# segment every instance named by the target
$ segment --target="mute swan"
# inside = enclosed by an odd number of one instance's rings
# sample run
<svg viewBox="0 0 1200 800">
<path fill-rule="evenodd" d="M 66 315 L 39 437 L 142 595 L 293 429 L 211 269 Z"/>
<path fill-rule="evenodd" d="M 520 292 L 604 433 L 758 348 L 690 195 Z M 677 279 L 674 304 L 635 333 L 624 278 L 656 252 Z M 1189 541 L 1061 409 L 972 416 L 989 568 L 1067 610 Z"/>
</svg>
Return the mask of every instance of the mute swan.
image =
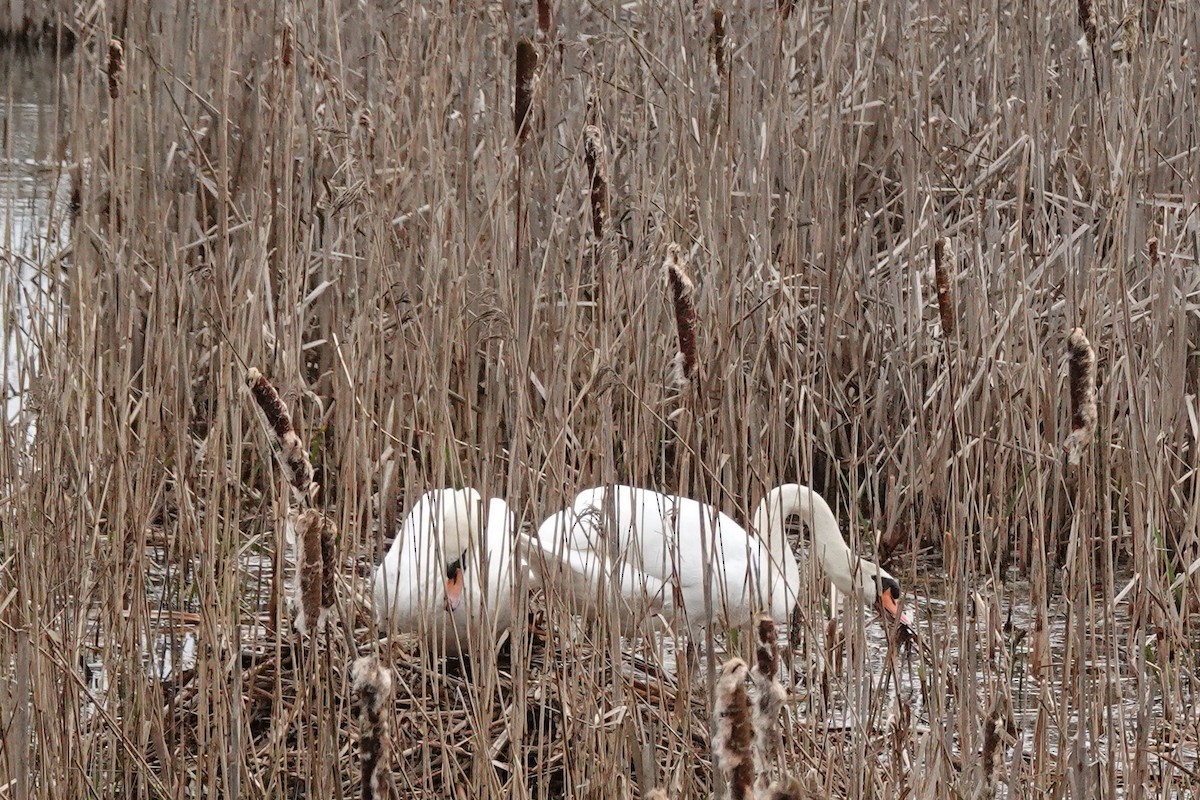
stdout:
<svg viewBox="0 0 1200 800">
<path fill-rule="evenodd" d="M 516 521 L 503 499 L 489 500 L 485 525 L 480 525 L 484 501 L 475 489 L 439 489 L 424 494 L 409 512 L 382 563 L 376 569 L 373 589 L 376 617 L 381 627 L 390 632 L 418 633 L 426 642 L 440 644 L 442 654 L 457 655 L 468 648 L 475 635 L 496 638 L 510 626 L 513 610 L 514 588 L 513 550 Z"/>
<path fill-rule="evenodd" d="M 626 486 L 599 487 L 582 491 L 571 505 L 542 522 L 534 542 L 546 563 L 537 570 L 542 584 L 566 597 L 581 614 L 597 615 L 608 603 L 601 576 L 616 580 L 617 617 L 626 629 L 646 616 L 659 615 L 678 632 L 690 633 L 718 621 L 731 628 L 748 624 L 756 611 L 765 610 L 779 622 L 788 622 L 802 577 L 784 531 L 784 520 L 793 513 L 811 524 L 814 550 L 827 576 L 839 590 L 898 618 L 899 582 L 889 573 L 870 561 L 856 557 L 843 540 L 834 513 L 819 494 L 799 484 L 785 484 L 768 492 L 753 517 L 753 535 L 713 507 L 693 500 Z M 711 613 L 705 608 L 705 563 L 711 563 Z"/>
</svg>

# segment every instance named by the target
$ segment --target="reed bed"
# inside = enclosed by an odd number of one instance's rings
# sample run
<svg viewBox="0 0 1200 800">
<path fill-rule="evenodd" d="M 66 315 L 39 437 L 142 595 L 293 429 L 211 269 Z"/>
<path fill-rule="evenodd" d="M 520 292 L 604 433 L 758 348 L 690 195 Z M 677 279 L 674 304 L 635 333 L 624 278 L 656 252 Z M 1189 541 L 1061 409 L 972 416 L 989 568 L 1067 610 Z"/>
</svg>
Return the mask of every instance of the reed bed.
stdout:
<svg viewBox="0 0 1200 800">
<path fill-rule="evenodd" d="M 3 304 L 6 375 L 21 374 L 22 413 L 7 422 L 0 451 L 0 797 L 345 797 L 364 793 L 362 756 L 381 750 L 365 784 L 379 796 L 468 797 L 709 797 L 728 788 L 709 751 L 721 645 L 753 659 L 754 636 L 710 640 L 699 669 L 677 669 L 653 647 L 623 640 L 606 618 L 584 629 L 555 598 L 533 593 L 528 620 L 502 641 L 477 641 L 465 665 L 380 633 L 369 608 L 369 578 L 405 509 L 428 488 L 465 484 L 505 499 L 531 527 L 586 487 L 619 480 L 694 496 L 745 520 L 766 489 L 789 480 L 814 485 L 837 511 L 849 543 L 900 577 L 919 640 L 906 649 L 852 605 L 838 610 L 813 563 L 777 669 L 784 692 L 773 773 L 795 797 L 1196 797 L 1200 631 L 1200 357 L 1195 66 L 1200 12 L 1191 0 L 995 3 L 362 3 L 345 0 L 227 3 L 162 2 L 71 7 L 75 49 L 59 65 L 67 112 L 61 167 L 75 193 L 68 252 L 35 262 L 49 305 L 26 322 L 13 312 L 29 273 L 6 262 Z M 294 487 L 245 379 L 253 366 L 288 408 L 287 464 L 309 463 L 316 491 Z M 320 565 L 306 604 L 324 623 L 295 630 L 296 565 Z M 691 290 L 671 296 L 663 259 L 685 263 Z M 392 679 L 363 693 L 358 658 Z M 288 538 L 299 512 L 310 534 Z M 675 326 L 686 293 L 686 337 Z"/>
</svg>

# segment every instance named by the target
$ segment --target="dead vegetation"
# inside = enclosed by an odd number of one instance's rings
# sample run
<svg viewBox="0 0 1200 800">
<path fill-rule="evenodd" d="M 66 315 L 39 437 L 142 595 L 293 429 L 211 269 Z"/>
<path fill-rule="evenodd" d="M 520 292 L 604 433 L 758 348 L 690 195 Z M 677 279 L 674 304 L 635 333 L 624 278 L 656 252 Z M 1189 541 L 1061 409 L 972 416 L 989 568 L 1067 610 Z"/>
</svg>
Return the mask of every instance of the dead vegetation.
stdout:
<svg viewBox="0 0 1200 800">
<path fill-rule="evenodd" d="M 62 161 L 79 195 L 67 254 L 33 264 L 52 301 L 26 325 L 14 313 L 31 260 L 5 259 L 4 330 L 9 374 L 23 376 L 24 414 L 6 424 L 0 455 L 0 797 L 350 796 L 361 792 L 360 743 L 371 718 L 354 710 L 350 664 L 366 655 L 391 674 L 392 728 L 379 732 L 379 796 L 470 797 L 708 797 L 715 791 L 709 677 L 664 674 L 652 652 L 635 664 L 605 623 L 577 635 L 553 599 L 535 597 L 530 626 L 503 643 L 479 642 L 476 663 L 449 666 L 400 642 L 378 642 L 364 580 L 390 540 L 398 510 L 432 486 L 465 485 L 502 497 L 531 525 L 583 487 L 618 480 L 693 495 L 745 521 L 766 488 L 790 480 L 813 485 L 833 504 L 851 544 L 900 577 L 922 641 L 907 655 L 853 613 L 828 626 L 826 589 L 814 567 L 791 629 L 775 778 L 796 797 L 1180 796 L 1197 782 L 1196 677 L 1200 614 L 1200 356 L 1195 70 L 1200 13 L 1193 1 L 1101 2 L 834 4 L 581 3 L 406 5 L 349 2 L 204 3 L 167 0 L 85 19 L 61 80 L 70 88 Z M 269 375 L 296 441 L 264 425 L 244 386 L 248 364 Z M 670 243 L 687 253 L 689 339 L 661 270 Z M 321 568 L 301 589 L 301 605 L 327 622 L 298 635 L 287 605 L 296 560 Z M 329 522 L 293 546 L 286 533 L 290 514 L 308 503 Z M 681 350 L 684 376 L 699 375 L 683 416 L 671 363 Z"/>
</svg>

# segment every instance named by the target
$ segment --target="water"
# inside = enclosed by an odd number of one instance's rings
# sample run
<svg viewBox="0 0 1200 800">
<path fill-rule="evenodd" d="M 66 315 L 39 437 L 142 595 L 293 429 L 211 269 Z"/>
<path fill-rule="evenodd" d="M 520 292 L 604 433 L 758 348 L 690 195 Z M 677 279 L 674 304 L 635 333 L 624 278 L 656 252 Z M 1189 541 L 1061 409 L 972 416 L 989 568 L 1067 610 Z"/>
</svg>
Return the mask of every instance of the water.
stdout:
<svg viewBox="0 0 1200 800">
<path fill-rule="evenodd" d="M 57 280 L 68 250 L 70 182 L 65 143 L 67 127 L 60 67 L 51 53 L 3 48 L 0 52 L 0 267 L 3 271 L 3 291 L 0 295 L 0 314 L 4 320 L 5 419 L 10 423 L 23 422 L 27 431 L 32 431 L 32 419 L 20 420 L 25 404 L 25 397 L 35 371 L 39 339 L 51 327 Z"/>
</svg>

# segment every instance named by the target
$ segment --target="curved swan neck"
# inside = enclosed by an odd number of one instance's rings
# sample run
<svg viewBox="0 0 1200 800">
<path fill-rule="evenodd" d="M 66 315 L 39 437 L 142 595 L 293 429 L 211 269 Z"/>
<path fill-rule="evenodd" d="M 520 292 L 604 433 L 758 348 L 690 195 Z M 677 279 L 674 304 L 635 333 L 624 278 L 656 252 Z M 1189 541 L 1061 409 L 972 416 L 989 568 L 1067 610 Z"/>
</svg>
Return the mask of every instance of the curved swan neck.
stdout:
<svg viewBox="0 0 1200 800">
<path fill-rule="evenodd" d="M 837 519 L 828 504 L 819 494 L 808 487 L 797 484 L 785 484 L 770 491 L 760 504 L 754 519 L 754 528 L 768 545 L 774 563 L 784 565 L 790 583 L 793 577 L 799 578 L 799 571 L 784 532 L 784 522 L 790 515 L 797 515 L 811 526 L 815 549 L 827 574 L 837 585 L 849 580 L 852 555 L 841 534 Z"/>
</svg>

